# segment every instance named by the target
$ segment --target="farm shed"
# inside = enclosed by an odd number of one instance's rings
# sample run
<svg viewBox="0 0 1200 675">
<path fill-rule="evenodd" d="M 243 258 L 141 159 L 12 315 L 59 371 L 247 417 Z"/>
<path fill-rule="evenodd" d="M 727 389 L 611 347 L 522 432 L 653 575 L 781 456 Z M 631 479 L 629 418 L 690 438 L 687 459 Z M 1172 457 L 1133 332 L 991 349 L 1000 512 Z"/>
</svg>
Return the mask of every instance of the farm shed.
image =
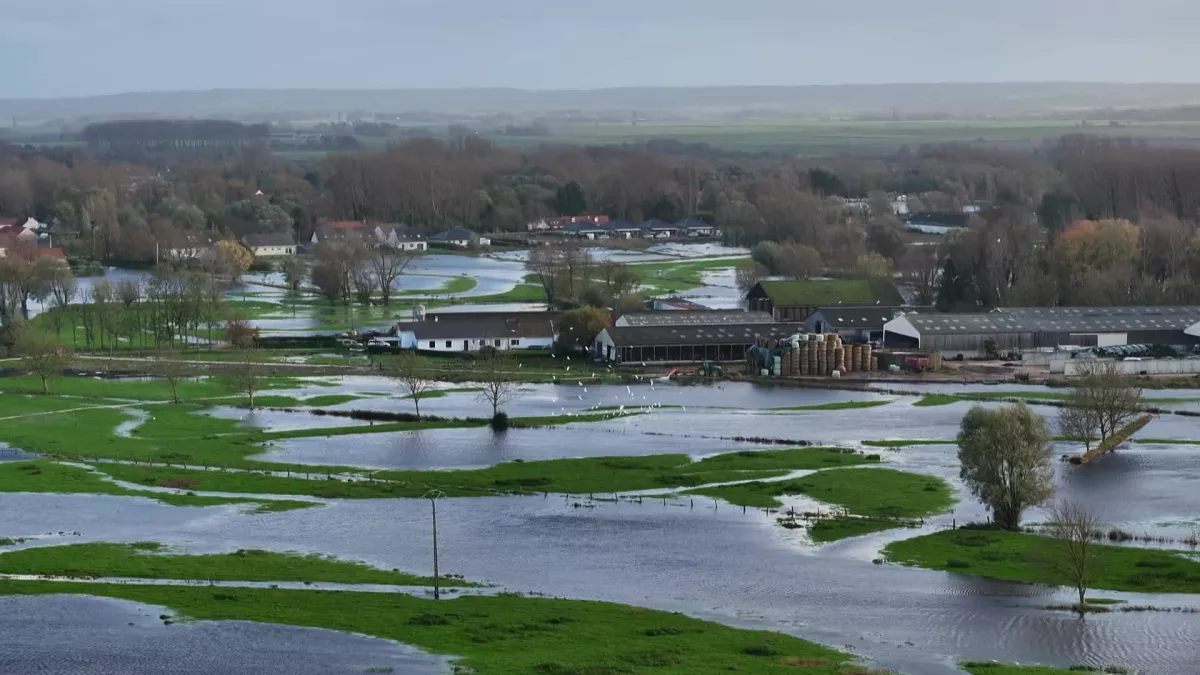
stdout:
<svg viewBox="0 0 1200 675">
<path fill-rule="evenodd" d="M 803 280 L 762 280 L 748 292 L 748 306 L 751 311 L 761 311 L 769 313 L 778 321 L 804 321 L 821 307 L 841 306 L 898 306 L 904 304 L 903 299 L 891 281 L 885 279 L 877 280 L 855 279 L 807 279 Z"/>
<path fill-rule="evenodd" d="M 801 331 L 801 325 L 794 323 L 745 323 L 739 324 L 701 325 L 628 326 L 607 328 L 598 335 L 593 344 L 593 355 L 600 360 L 621 363 L 655 362 L 660 363 L 693 363 L 705 361 L 733 361 L 745 359 L 748 348 L 754 345 L 759 338 L 784 338 Z"/>
</svg>

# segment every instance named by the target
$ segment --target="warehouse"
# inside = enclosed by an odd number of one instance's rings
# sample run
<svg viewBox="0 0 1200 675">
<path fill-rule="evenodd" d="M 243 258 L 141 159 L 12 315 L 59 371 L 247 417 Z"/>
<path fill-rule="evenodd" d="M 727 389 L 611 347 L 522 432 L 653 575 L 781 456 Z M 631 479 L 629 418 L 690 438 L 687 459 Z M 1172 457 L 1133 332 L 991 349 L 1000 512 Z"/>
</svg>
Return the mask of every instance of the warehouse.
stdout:
<svg viewBox="0 0 1200 675">
<path fill-rule="evenodd" d="M 673 310 L 669 311 L 651 311 L 626 313 L 620 316 L 615 323 L 616 327 L 635 326 L 661 326 L 751 324 L 775 323 L 770 314 L 763 312 L 749 312 L 738 310 Z"/>
<path fill-rule="evenodd" d="M 1200 307 L 1195 306 L 1009 308 L 979 314 L 904 314 L 889 321 L 884 328 L 884 344 L 889 347 L 937 352 L 952 358 L 960 354 L 966 357 L 987 355 L 989 346 L 997 352 L 1020 351 L 1067 346 L 1086 347 L 1142 344 L 1186 345 L 1200 343 L 1200 338 L 1191 333 L 1200 321 Z"/>
<path fill-rule="evenodd" d="M 844 306 L 820 307 L 804 321 L 808 333 L 821 334 L 833 333 L 850 342 L 881 342 L 885 324 L 905 309 L 894 306 L 872 306 L 864 307 Z"/>
<path fill-rule="evenodd" d="M 695 363 L 705 361 L 735 361 L 744 359 L 748 348 L 754 345 L 759 338 L 784 338 L 802 331 L 800 324 L 764 323 L 675 326 L 627 326 L 607 328 L 598 335 L 593 344 L 593 356 L 600 360 L 618 363 Z"/>
</svg>

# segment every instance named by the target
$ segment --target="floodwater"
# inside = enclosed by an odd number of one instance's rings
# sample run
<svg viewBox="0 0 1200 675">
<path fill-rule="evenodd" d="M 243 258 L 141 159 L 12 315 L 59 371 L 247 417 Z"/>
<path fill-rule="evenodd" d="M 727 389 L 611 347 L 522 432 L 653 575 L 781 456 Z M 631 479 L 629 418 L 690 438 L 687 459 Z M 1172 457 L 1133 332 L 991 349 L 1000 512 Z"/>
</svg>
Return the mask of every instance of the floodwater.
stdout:
<svg viewBox="0 0 1200 675">
<path fill-rule="evenodd" d="M 813 548 L 802 532 L 778 528 L 772 515 L 700 498 L 606 502 L 559 496 L 446 499 L 437 504 L 441 570 L 515 591 L 620 602 L 683 613 L 736 626 L 782 631 L 862 655 L 887 668 L 916 675 L 957 673 L 956 660 L 997 660 L 1060 665 L 1121 665 L 1163 675 L 1195 674 L 1200 614 L 1151 612 L 1076 616 L 1043 608 L 1071 601 L 1064 591 L 872 563 L 887 542 L 986 517 L 986 510 L 960 484 L 953 436 L 970 403 L 916 407 L 917 397 L 865 392 L 768 387 L 737 383 L 708 386 L 571 384 L 529 385 L 508 411 L 515 416 L 578 413 L 594 406 L 624 405 L 649 409 L 647 414 L 592 423 L 494 434 L 483 427 L 280 441 L 264 457 L 288 462 L 430 469 L 486 466 L 510 460 L 679 452 L 697 456 L 763 445 L 730 438 L 758 437 L 862 447 L 864 439 L 945 439 L 946 444 L 870 450 L 884 455 L 883 466 L 941 476 L 957 490 L 960 501 L 951 512 L 928 520 L 924 530 L 896 530 Z M 177 508 L 134 497 L 0 493 L 1 536 L 20 537 L 55 532 L 80 532 L 66 541 L 160 541 L 200 552 L 252 547 L 335 555 L 422 574 L 431 574 L 428 504 L 420 500 L 332 500 L 317 508 L 256 515 L 238 507 Z M 1106 525 L 1178 539 L 1192 532 L 1200 503 L 1200 454 L 1194 446 L 1135 443 L 1086 467 L 1057 464 L 1059 494 L 1086 504 Z M 477 417 L 490 412 L 472 391 L 422 401 L 422 413 Z M 1196 420 L 1164 414 L 1140 434 L 1146 438 L 1199 438 Z M 333 387 L 312 387 L 304 393 L 373 393 L 395 391 L 384 378 L 354 376 Z M 261 413 L 248 416 L 247 423 L 282 429 L 315 418 L 330 427 L 345 421 L 296 413 Z M 1160 607 L 1197 607 L 1200 596 L 1105 593 L 1099 595 Z M 17 628 L 17 653 L 52 653 L 61 645 L 56 636 Z M 124 632 L 125 618 L 79 629 L 84 646 Z M 817 411 L 779 410 L 849 401 L 891 401 L 881 407 Z M 19 616 L 53 615 L 58 598 L 26 599 Z M 411 402 L 380 396 L 345 405 L 411 411 Z M 112 638 L 149 659 L 149 673 L 159 653 L 137 636 Z M 290 635 L 301 658 L 320 665 L 327 662 L 305 656 L 311 637 Z M 1077 453 L 1075 444 L 1059 443 L 1057 454 Z M 1035 410 L 1053 419 L 1057 409 L 1034 405 Z M 9 652 L 0 626 L 0 659 Z M 1026 521 L 1039 522 L 1045 514 L 1033 509 Z M 321 672 L 341 672 L 337 661 Z M 222 658 L 257 658 L 237 653 Z M 55 543 L 44 538 L 25 545 Z"/>
<path fill-rule="evenodd" d="M 50 597 L 0 597 L 0 672 L 30 675 L 72 674 L 85 675 L 216 675 L 236 672 L 287 675 L 361 674 L 369 668 L 391 668 L 400 674 L 433 675 L 450 672 L 449 659 L 386 640 L 325 630 L 237 621 L 174 623 L 166 626 L 158 616 L 175 614 L 169 609 L 110 599 L 81 596 L 54 596 Z"/>
</svg>

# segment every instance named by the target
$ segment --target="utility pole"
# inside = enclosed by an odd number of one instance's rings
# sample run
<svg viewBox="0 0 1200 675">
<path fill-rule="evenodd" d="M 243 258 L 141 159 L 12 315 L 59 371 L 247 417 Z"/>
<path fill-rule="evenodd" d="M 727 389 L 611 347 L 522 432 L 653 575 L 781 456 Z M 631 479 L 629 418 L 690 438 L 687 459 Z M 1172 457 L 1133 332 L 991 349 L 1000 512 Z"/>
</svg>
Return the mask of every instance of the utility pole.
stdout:
<svg viewBox="0 0 1200 675">
<path fill-rule="evenodd" d="M 439 497 L 444 497 L 445 493 L 439 490 L 433 490 L 426 493 L 424 497 L 430 500 L 432 517 L 432 536 L 434 568 L 434 596 L 435 600 L 440 599 L 440 587 L 439 566 L 438 551 L 436 501 Z"/>
</svg>

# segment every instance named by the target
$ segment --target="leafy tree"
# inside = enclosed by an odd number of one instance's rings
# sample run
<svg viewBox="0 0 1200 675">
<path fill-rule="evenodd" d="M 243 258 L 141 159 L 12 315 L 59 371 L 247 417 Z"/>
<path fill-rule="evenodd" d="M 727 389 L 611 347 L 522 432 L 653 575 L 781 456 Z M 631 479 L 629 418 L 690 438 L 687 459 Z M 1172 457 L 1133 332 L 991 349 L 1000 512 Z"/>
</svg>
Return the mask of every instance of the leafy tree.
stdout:
<svg viewBox="0 0 1200 675">
<path fill-rule="evenodd" d="M 958 267 L 953 258 L 947 258 L 942 270 L 938 287 L 936 301 L 936 308 L 942 312 L 965 311 L 978 309 L 979 305 L 978 297 L 974 286 L 969 279 L 959 273 Z"/>
<path fill-rule="evenodd" d="M 585 350 L 589 349 L 598 334 L 610 325 L 610 313 L 602 308 L 585 307 L 568 311 L 563 316 L 559 326 L 557 345 L 561 350 L 568 351 Z"/>
<path fill-rule="evenodd" d="M 845 197 L 848 193 L 846 186 L 836 173 L 830 170 L 822 168 L 814 168 L 809 171 L 809 179 L 814 191 L 823 196 L 838 196 Z"/>
<path fill-rule="evenodd" d="M 1054 495 L 1051 434 L 1046 421 L 1023 403 L 990 410 L 981 406 L 974 406 L 962 420 L 957 440 L 959 446 L 960 476 L 972 493 L 990 509 L 997 527 L 1011 531 L 1019 531 L 1021 516 L 1026 508 L 1046 503 Z"/>
<path fill-rule="evenodd" d="M 245 247 L 235 240 L 225 239 L 216 243 L 215 250 L 217 268 L 235 281 L 241 277 L 250 267 L 254 261 L 253 254 Z"/>
<path fill-rule="evenodd" d="M 235 315 L 229 318 L 226 323 L 225 330 L 225 338 L 228 343 L 236 349 L 248 349 L 253 347 L 258 336 L 258 329 L 251 326 L 244 317 Z"/>
<path fill-rule="evenodd" d="M 587 210 L 587 199 L 581 186 L 575 181 L 571 181 L 557 189 L 554 201 L 554 207 L 556 211 L 564 216 L 576 216 L 584 214 Z"/>
<path fill-rule="evenodd" d="M 892 275 L 892 261 L 889 259 L 879 254 L 865 254 L 859 256 L 856 262 L 856 267 L 858 274 L 862 277 L 870 279 L 889 279 Z"/>
<path fill-rule="evenodd" d="M 1079 201 L 1074 195 L 1059 191 L 1049 191 L 1044 194 L 1038 209 L 1038 216 L 1042 225 L 1053 238 L 1073 223 L 1083 218 L 1084 214 Z"/>
<path fill-rule="evenodd" d="M 69 348 L 64 345 L 54 336 L 26 325 L 20 330 L 15 345 L 15 351 L 22 358 L 23 367 L 39 377 L 43 393 L 49 393 L 48 381 L 52 377 L 58 376 L 72 362 L 73 356 Z"/>
</svg>

